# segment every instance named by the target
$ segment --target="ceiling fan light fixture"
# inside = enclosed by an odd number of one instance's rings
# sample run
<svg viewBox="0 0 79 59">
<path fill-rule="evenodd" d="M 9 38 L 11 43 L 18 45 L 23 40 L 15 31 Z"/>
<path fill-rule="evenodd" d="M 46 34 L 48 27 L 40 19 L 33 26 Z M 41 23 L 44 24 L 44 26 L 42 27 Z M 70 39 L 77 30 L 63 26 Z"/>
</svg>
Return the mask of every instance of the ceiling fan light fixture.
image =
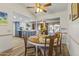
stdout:
<svg viewBox="0 0 79 59">
<path fill-rule="evenodd" d="M 43 10 L 39 8 L 37 8 L 36 12 L 42 12 Z"/>
</svg>

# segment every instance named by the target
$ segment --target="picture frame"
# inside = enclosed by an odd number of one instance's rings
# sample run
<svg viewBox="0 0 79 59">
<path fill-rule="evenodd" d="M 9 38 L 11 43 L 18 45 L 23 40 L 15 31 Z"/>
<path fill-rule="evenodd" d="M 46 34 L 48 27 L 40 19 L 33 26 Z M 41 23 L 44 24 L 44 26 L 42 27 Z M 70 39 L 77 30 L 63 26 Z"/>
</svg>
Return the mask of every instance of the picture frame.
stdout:
<svg viewBox="0 0 79 59">
<path fill-rule="evenodd" d="M 0 26 L 5 25 L 9 24 L 8 23 L 8 18 L 7 20 L 8 14 L 7 13 L 0 11 Z"/>
<path fill-rule="evenodd" d="M 72 17 L 72 21 L 77 20 L 75 19 L 79 18 L 79 3 L 72 3 L 71 5 L 71 9 Z"/>
</svg>

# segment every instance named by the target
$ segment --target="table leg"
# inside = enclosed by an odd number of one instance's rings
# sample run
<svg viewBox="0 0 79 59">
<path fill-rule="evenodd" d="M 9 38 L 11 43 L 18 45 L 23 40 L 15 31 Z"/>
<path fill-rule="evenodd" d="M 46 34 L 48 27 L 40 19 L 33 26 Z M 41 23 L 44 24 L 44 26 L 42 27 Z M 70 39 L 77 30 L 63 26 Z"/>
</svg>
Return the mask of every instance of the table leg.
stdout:
<svg viewBox="0 0 79 59">
<path fill-rule="evenodd" d="M 36 47 L 36 56 L 38 56 L 38 46 L 34 46 Z"/>
<path fill-rule="evenodd" d="M 44 49 L 40 48 L 38 49 L 40 49 L 43 56 L 44 56 Z"/>
</svg>

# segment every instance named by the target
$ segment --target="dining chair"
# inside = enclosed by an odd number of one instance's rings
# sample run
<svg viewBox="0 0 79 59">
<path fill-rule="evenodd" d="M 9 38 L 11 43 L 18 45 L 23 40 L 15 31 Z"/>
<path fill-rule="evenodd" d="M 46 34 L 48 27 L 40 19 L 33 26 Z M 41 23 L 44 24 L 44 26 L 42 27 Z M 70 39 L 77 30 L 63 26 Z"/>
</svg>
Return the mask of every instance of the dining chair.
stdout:
<svg viewBox="0 0 79 59">
<path fill-rule="evenodd" d="M 48 56 L 52 56 L 53 55 L 54 45 L 54 40 L 56 37 L 54 34 L 53 36 L 49 36 L 50 40 L 48 50 Z"/>
<path fill-rule="evenodd" d="M 61 52 L 61 41 L 62 37 L 61 39 L 61 33 L 57 32 L 55 35 L 47 37 L 45 37 L 45 42 L 44 47 L 40 47 L 41 51 L 44 51 L 40 53 L 42 53 L 42 55 L 47 56 L 45 55 L 52 56 L 53 56 L 55 52 L 56 57 L 58 54 L 59 56 L 58 49 L 59 47 L 60 49 L 60 54 Z M 47 44 L 47 40 L 49 37 L 49 41 L 50 40 L 48 45 L 50 46 L 46 46 Z M 43 52 L 44 52 L 44 53 L 43 54 Z"/>
<path fill-rule="evenodd" d="M 54 36 L 50 36 L 49 51 L 48 54 L 49 56 L 52 56 L 53 53 L 53 49 L 55 51 L 55 55 L 57 56 L 57 55 L 60 55 L 61 54 L 61 46 L 62 44 L 61 44 L 62 36 L 60 32 L 57 32 Z M 60 50 L 60 53 L 58 53 L 58 50 Z M 59 49 L 58 49 L 59 48 Z"/>
<path fill-rule="evenodd" d="M 35 46 L 31 45 L 33 46 L 29 46 L 27 45 L 28 43 L 28 37 L 26 36 L 22 37 L 24 38 L 24 42 L 25 52 L 25 56 L 26 56 L 28 51 L 26 50 L 31 49 L 33 48 L 35 53 Z M 34 52 L 29 53 L 32 54 Z"/>
<path fill-rule="evenodd" d="M 53 47 L 55 36 L 54 34 L 53 36 L 51 36 L 45 37 L 44 47 L 43 45 L 43 47 L 39 47 L 40 50 L 42 55 L 45 56 L 52 56 L 53 54 Z M 49 43 L 48 44 L 47 39 L 49 39 Z M 48 46 L 47 47 L 47 45 L 48 45 Z"/>
</svg>

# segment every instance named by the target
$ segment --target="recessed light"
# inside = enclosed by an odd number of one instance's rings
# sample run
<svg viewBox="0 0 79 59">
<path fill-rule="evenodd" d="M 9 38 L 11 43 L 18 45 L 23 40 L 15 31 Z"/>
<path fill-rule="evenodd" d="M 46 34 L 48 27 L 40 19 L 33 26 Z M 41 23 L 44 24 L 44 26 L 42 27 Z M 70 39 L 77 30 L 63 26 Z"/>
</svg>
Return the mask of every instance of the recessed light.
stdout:
<svg viewBox="0 0 79 59">
<path fill-rule="evenodd" d="M 14 20 L 16 17 L 17 16 L 13 16 Z"/>
</svg>

